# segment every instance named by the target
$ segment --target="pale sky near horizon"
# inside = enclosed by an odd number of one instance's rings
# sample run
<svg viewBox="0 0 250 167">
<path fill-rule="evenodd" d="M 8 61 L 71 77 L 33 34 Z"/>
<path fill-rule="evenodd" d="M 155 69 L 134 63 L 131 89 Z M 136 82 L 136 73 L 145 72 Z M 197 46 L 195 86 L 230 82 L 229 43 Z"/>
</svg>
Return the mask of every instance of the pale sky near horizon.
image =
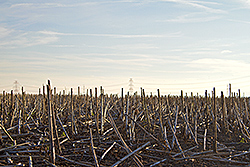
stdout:
<svg viewBox="0 0 250 167">
<path fill-rule="evenodd" d="M 250 96 L 250 36 L 250 0 L 164 0 L 93 0 L 89 1 L 81 0 L 52 0 L 48 1 L 44 0 L 22 0 L 18 1 L 10 0 L 1 0 L 0 8 L 0 90 L 10 91 L 13 87 L 15 79 L 22 85 L 28 93 L 37 93 L 39 88 L 50 79 L 53 86 L 57 87 L 58 91 L 72 87 L 77 93 L 77 85 L 88 89 L 103 86 L 106 93 L 119 93 L 122 87 L 128 92 L 129 79 L 133 78 L 135 91 L 139 91 L 140 86 L 144 88 L 147 93 L 151 92 L 155 94 L 157 89 L 160 89 L 162 94 L 180 94 L 180 90 L 188 93 L 192 92 L 202 94 L 206 90 L 210 91 L 215 87 L 218 95 L 222 90 L 226 95 L 228 82 L 232 84 L 232 91 L 236 92 L 239 88 L 246 96 Z"/>
</svg>

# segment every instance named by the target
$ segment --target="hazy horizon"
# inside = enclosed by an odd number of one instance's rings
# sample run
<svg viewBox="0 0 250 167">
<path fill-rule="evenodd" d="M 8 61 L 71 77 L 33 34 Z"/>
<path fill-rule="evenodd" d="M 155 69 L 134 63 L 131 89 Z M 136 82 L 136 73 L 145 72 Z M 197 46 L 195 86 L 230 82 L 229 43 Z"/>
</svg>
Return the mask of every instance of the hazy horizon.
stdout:
<svg viewBox="0 0 250 167">
<path fill-rule="evenodd" d="M 140 91 L 140 87 L 144 88 L 147 94 L 151 91 L 154 95 L 159 88 L 162 94 L 175 94 L 179 95 L 181 90 L 189 95 L 191 91 L 203 95 L 206 89 L 210 93 L 214 86 L 218 96 L 222 90 L 226 96 L 228 83 L 232 83 L 232 92 L 236 92 L 241 88 L 241 95 L 250 96 L 250 77 L 247 73 L 250 69 L 250 32 L 250 17 L 250 0 L 211 1 L 175 0 L 149 0 L 141 1 L 137 0 L 83 1 L 76 0 L 68 1 L 39 1 L 23 0 L 19 1 L 5 0 L 0 2 L 0 54 L 1 58 L 0 67 L 0 91 L 4 90 L 8 92 L 13 89 L 15 80 L 29 93 L 38 93 L 38 89 L 50 79 L 53 87 L 57 87 L 58 92 L 66 88 L 68 92 L 71 87 L 77 92 L 77 87 L 91 89 L 103 87 L 106 93 L 119 93 L 122 87 L 126 93 L 129 89 L 129 79 L 133 77 L 134 91 Z"/>
</svg>

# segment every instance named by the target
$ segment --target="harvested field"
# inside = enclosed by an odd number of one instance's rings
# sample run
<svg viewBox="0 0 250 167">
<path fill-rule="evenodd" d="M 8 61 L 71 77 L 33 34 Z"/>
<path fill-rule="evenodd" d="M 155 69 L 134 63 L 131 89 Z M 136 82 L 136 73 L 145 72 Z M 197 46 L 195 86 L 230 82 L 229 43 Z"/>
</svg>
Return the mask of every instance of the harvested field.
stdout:
<svg viewBox="0 0 250 167">
<path fill-rule="evenodd" d="M 221 91 L 221 97 L 215 97 L 215 88 L 211 97 L 206 92 L 201 96 L 183 96 L 182 90 L 179 96 L 162 96 L 158 90 L 158 96 L 146 96 L 143 88 L 140 95 L 124 95 L 122 88 L 121 96 L 113 95 L 105 95 L 102 87 L 98 96 L 97 88 L 84 95 L 73 95 L 73 88 L 70 95 L 57 94 L 55 88 L 53 94 L 49 82 L 42 94 L 13 94 L 13 90 L 10 94 L 4 92 L 1 96 L 0 165 L 5 166 L 102 166 L 250 166 L 250 142 L 249 99 L 244 97 L 225 97 Z"/>
</svg>

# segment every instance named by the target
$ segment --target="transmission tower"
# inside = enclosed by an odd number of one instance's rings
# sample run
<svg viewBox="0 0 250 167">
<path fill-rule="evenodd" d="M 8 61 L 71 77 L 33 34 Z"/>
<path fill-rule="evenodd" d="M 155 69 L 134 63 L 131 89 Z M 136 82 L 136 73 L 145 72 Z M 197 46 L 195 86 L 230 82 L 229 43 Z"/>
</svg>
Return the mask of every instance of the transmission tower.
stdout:
<svg viewBox="0 0 250 167">
<path fill-rule="evenodd" d="M 14 82 L 14 87 L 13 85 L 14 91 L 15 92 L 13 93 L 18 94 L 20 89 L 19 85 L 20 85 L 18 81 L 16 79 Z"/>
<path fill-rule="evenodd" d="M 133 79 L 131 77 L 129 80 L 129 92 L 131 96 L 133 93 L 133 87 L 134 87 L 133 83 Z"/>
<path fill-rule="evenodd" d="M 83 85 L 83 95 L 85 95 L 85 89 L 86 89 L 85 85 Z"/>
</svg>

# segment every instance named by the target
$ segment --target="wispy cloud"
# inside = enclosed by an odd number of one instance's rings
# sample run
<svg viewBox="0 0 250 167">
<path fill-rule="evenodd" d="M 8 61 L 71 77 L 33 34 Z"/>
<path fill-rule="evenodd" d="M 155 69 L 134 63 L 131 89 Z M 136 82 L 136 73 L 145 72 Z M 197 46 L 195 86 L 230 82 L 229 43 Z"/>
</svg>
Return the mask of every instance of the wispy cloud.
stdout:
<svg viewBox="0 0 250 167">
<path fill-rule="evenodd" d="M 13 32 L 13 30 L 5 28 L 5 27 L 0 26 L 0 38 L 6 37 L 7 36 L 12 32 Z"/>
<path fill-rule="evenodd" d="M 238 20 L 232 19 L 228 19 L 228 21 L 236 22 L 241 23 L 250 24 L 250 21 Z"/>
<path fill-rule="evenodd" d="M 209 1 L 195 1 L 193 0 L 192 2 L 201 4 L 212 5 L 218 5 L 216 6 L 220 5 L 224 5 L 221 3 Z"/>
<path fill-rule="evenodd" d="M 57 41 L 58 39 L 58 37 L 54 35 L 50 35 L 42 34 L 38 32 L 24 32 L 19 30 L 9 29 L 4 27 L 0 27 L 0 39 L 1 39 L 0 43 L 0 47 L 5 47 L 3 48 L 9 47 L 13 48 L 18 47 L 25 47 L 38 45 L 42 45 L 52 43 Z"/>
<path fill-rule="evenodd" d="M 120 53 L 116 54 L 107 54 L 109 53 L 103 54 L 98 53 L 84 54 L 65 54 L 61 55 L 59 54 L 56 56 L 50 57 L 49 54 L 30 53 L 30 55 L 36 55 L 36 57 L 31 56 L 26 58 L 27 59 L 22 59 L 17 56 L 12 57 L 12 59 L 23 61 L 22 64 L 25 64 L 25 66 L 34 67 L 47 67 L 52 70 L 59 71 L 56 69 L 51 69 L 51 67 L 56 67 L 63 71 L 69 69 L 72 71 L 76 71 L 75 67 L 78 67 L 77 70 L 91 71 L 94 70 L 101 72 L 101 71 L 109 69 L 116 69 L 113 74 L 118 73 L 122 70 L 129 71 L 127 70 L 139 71 L 143 71 L 147 68 L 157 69 L 159 65 L 168 65 L 175 64 L 186 63 L 186 61 L 177 57 L 166 56 L 162 57 L 156 55 L 136 54 L 124 54 Z M 84 61 L 84 67 L 82 65 Z M 4 63 L 7 64 L 9 63 Z"/>
<path fill-rule="evenodd" d="M 76 7 L 89 6 L 98 5 L 109 4 L 126 3 L 144 4 L 144 3 L 148 1 L 143 2 L 139 0 L 118 0 L 114 1 L 96 1 L 82 2 L 60 3 L 44 3 L 36 2 L 38 3 L 32 2 L 34 3 L 18 3 L 14 4 L 9 7 L 10 9 L 15 8 L 31 8 L 35 9 L 50 8 L 69 8 Z"/>
<path fill-rule="evenodd" d="M 157 22 L 170 22 L 183 23 L 187 23 L 202 22 L 207 22 L 217 20 L 221 18 L 221 16 L 203 16 L 202 18 L 201 13 L 191 13 L 193 14 L 189 14 L 178 16 L 177 18 L 171 19 L 161 20 L 157 20 Z"/>
<path fill-rule="evenodd" d="M 233 52 L 230 50 L 224 50 L 220 52 L 223 54 L 228 54 Z"/>
<path fill-rule="evenodd" d="M 48 35 L 80 35 L 78 34 L 64 33 L 61 33 L 53 31 L 49 31 L 43 30 L 45 31 L 38 31 L 38 33 Z"/>
<path fill-rule="evenodd" d="M 212 8 L 208 7 L 204 5 L 199 4 L 199 2 L 197 1 L 183 1 L 180 3 L 182 3 L 193 6 L 193 7 L 202 9 L 208 12 L 213 13 L 226 13 L 224 10 Z"/>
<path fill-rule="evenodd" d="M 175 37 L 179 37 L 181 36 L 181 32 L 176 32 L 168 34 L 136 34 L 90 34 L 92 33 L 87 34 L 71 33 L 64 33 L 52 31 L 43 30 L 45 31 L 39 31 L 38 33 L 49 35 L 53 35 L 70 36 L 86 36 L 103 37 L 120 38 L 158 38 Z"/>
<path fill-rule="evenodd" d="M 86 2 L 84 3 L 75 3 L 71 4 L 55 3 L 19 3 L 11 5 L 10 8 L 26 8 L 24 7 L 29 8 L 47 8 L 62 7 L 76 7 L 90 5 L 94 5 L 99 3 L 97 2 Z"/>
<path fill-rule="evenodd" d="M 77 46 L 75 45 L 50 45 L 50 47 L 63 48 L 72 48 Z"/>
<path fill-rule="evenodd" d="M 7 47 L 11 48 L 22 47 L 26 47 L 38 45 L 43 45 L 55 42 L 58 40 L 58 37 L 52 36 L 40 36 L 36 34 L 35 34 L 23 33 L 25 34 L 21 34 L 15 37 L 11 37 L 11 38 L 5 41 L 1 41 L 0 43 L 0 47 Z"/>
<path fill-rule="evenodd" d="M 159 49 L 159 47 L 153 44 L 141 43 L 137 43 L 135 44 L 118 45 L 115 45 L 103 47 L 98 47 L 101 48 L 116 50 L 123 50 L 121 51 L 127 50 L 131 51 L 143 49 L 147 50 L 152 49 Z"/>
<path fill-rule="evenodd" d="M 168 2 L 172 2 L 181 4 L 186 5 L 199 9 L 205 10 L 206 12 L 215 13 L 227 13 L 224 10 L 218 9 L 213 8 L 205 6 L 206 5 L 201 5 L 203 4 L 218 5 L 218 3 L 209 3 L 208 1 L 204 2 L 206 1 L 198 1 L 182 0 L 159 0 L 161 1 Z"/>
<path fill-rule="evenodd" d="M 192 61 L 187 65 L 189 67 L 196 68 L 199 70 L 207 70 L 211 72 L 212 73 L 216 73 L 218 74 L 223 73 L 229 75 L 231 74 L 236 75 L 241 75 L 245 73 L 245 71 L 249 71 L 250 69 L 250 64 L 243 61 L 238 60 L 222 59 L 215 59 L 203 58 L 205 59 L 200 59 Z"/>
<path fill-rule="evenodd" d="M 241 0 L 238 2 L 242 2 L 244 4 L 250 5 L 250 0 Z"/>
<path fill-rule="evenodd" d="M 112 67 L 110 68 L 119 67 L 119 68 L 122 67 L 118 65 L 123 65 L 127 67 L 125 68 L 133 66 L 138 68 L 139 67 L 150 67 L 152 66 L 151 62 L 155 60 L 149 57 L 147 58 L 144 57 L 134 58 L 124 56 L 124 58 L 118 57 L 120 58 L 118 58 L 114 56 L 113 58 L 109 56 L 101 57 L 97 57 L 94 59 L 89 59 L 89 57 L 81 56 L 77 56 L 71 55 L 69 58 L 69 55 L 64 55 L 66 56 L 60 56 L 56 58 L 62 63 L 64 62 L 69 65 L 70 64 L 75 64 L 73 65 L 79 64 L 79 65 L 83 63 L 81 62 L 84 62 L 89 65 L 93 66 L 94 64 L 95 68 L 100 69 L 99 66 L 100 65 L 105 65 L 105 67 Z"/>
</svg>

